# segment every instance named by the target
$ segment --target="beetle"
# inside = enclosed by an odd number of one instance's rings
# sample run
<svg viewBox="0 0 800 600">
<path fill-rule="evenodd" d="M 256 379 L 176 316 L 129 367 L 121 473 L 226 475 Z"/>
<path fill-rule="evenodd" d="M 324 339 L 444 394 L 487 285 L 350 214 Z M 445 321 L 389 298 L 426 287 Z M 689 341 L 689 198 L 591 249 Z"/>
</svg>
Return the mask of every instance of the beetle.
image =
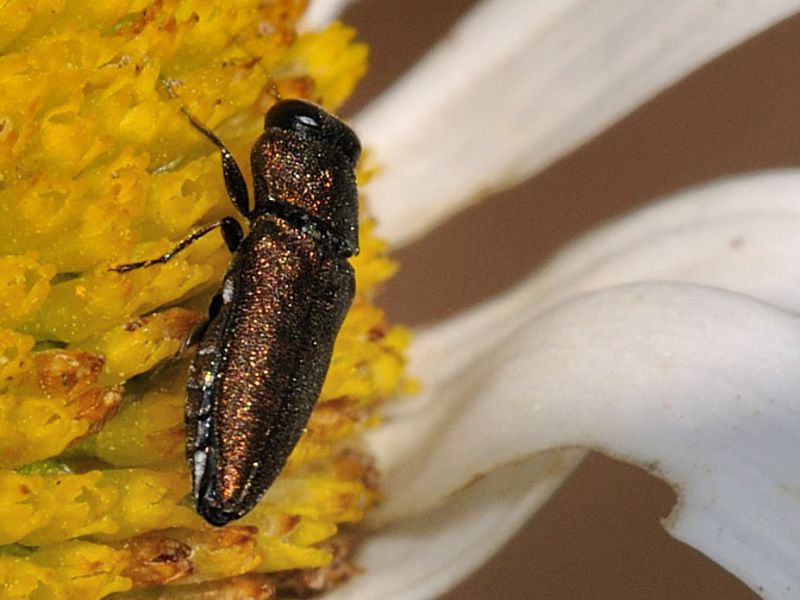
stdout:
<svg viewBox="0 0 800 600">
<path fill-rule="evenodd" d="M 264 130 L 251 150 L 254 200 L 252 208 L 244 177 L 233 156 L 218 137 L 183 109 L 193 126 L 220 150 L 225 187 L 232 203 L 250 224 L 247 236 L 236 219 L 228 216 L 197 230 L 159 258 L 117 266 L 111 270 L 121 272 L 164 263 L 204 235 L 219 228 L 233 257 L 220 289 L 210 303 L 207 326 L 200 332 L 186 387 L 186 450 L 192 482 L 192 493 L 197 512 L 212 525 L 221 526 L 246 514 L 254 507 L 279 474 L 303 432 L 317 400 L 329 366 L 334 342 L 355 293 L 354 272 L 347 259 L 358 253 L 358 196 L 354 169 L 362 150 L 358 137 L 347 125 L 315 104 L 297 99 L 278 100 L 265 115 Z"/>
</svg>

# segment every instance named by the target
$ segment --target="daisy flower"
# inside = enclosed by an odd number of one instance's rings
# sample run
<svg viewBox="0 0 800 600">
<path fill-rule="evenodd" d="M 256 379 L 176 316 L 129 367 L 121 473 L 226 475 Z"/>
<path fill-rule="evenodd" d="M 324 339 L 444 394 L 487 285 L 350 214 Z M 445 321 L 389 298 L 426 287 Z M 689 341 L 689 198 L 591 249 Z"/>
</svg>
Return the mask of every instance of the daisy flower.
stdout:
<svg viewBox="0 0 800 600">
<path fill-rule="evenodd" d="M 610 0 L 542 2 L 485 0 L 406 77 L 353 120 L 369 153 L 361 174 L 368 203 L 361 233 L 361 254 L 355 261 L 359 294 L 339 336 L 318 408 L 283 474 L 250 516 L 222 529 L 209 528 L 190 508 L 183 450 L 182 409 L 186 362 L 172 359 L 198 323 L 230 260 L 221 240 L 208 236 L 167 264 L 120 275 L 108 266 L 159 255 L 198 225 L 230 213 L 214 149 L 187 127 L 183 106 L 243 156 L 260 130 L 263 113 L 274 100 L 271 81 L 282 95 L 309 98 L 335 111 L 364 71 L 366 49 L 335 18 L 346 2 L 316 2 L 302 18 L 303 2 L 283 0 L 228 3 L 130 0 L 101 7 L 69 2 L 7 5 L 0 69 L 6 92 L 0 106 L 2 165 L 2 354 L 0 583 L 5 597 L 260 598 L 329 588 L 352 575 L 353 524 L 366 518 L 357 564 L 363 573 L 326 592 L 329 598 L 433 598 L 453 585 L 494 551 L 564 480 L 591 448 L 648 468 L 677 488 L 680 501 L 667 526 L 672 534 L 704 552 L 767 598 L 791 597 L 799 561 L 793 543 L 800 531 L 793 452 L 799 418 L 793 403 L 800 342 L 796 316 L 800 174 L 793 172 L 760 174 L 711 184 L 666 200 L 584 237 L 504 296 L 416 333 L 412 346 L 406 329 L 389 324 L 372 297 L 394 270 L 382 239 L 401 247 L 483 195 L 526 179 L 715 56 L 798 10 L 798 2 L 682 1 L 623 6 Z M 402 374 L 407 351 L 413 380 Z"/>
</svg>

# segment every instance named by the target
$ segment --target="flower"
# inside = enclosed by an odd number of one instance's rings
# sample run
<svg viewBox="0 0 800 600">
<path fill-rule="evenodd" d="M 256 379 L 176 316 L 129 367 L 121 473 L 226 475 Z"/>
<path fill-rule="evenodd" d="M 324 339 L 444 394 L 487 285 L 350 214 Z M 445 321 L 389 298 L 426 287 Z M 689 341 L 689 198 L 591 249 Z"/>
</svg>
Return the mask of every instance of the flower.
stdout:
<svg viewBox="0 0 800 600">
<path fill-rule="evenodd" d="M 796 570 L 791 548 L 797 524 L 789 497 L 795 417 L 787 403 L 794 381 L 796 323 L 786 310 L 793 272 L 757 270 L 732 260 L 736 250 L 768 253 L 769 265 L 789 243 L 774 232 L 790 227 L 795 174 L 716 185 L 601 231 L 565 253 L 541 274 L 507 297 L 421 334 L 414 349 L 415 367 L 426 383 L 423 394 L 394 408 L 388 427 L 376 430 L 371 442 L 386 476 L 387 500 L 377 521 L 391 524 L 369 536 L 362 557 L 367 573 L 329 595 L 333 598 L 432 598 L 485 557 L 556 486 L 582 455 L 581 450 L 545 450 L 567 446 L 599 447 L 639 463 L 658 464 L 664 475 L 682 484 L 682 516 L 673 522 L 674 531 L 776 598 Z M 667 38 L 675 53 L 631 53 L 633 71 L 616 71 L 615 86 L 589 85 L 594 68 L 574 74 L 590 93 L 572 110 L 596 109 L 583 121 L 567 111 L 573 137 L 554 135 L 542 158 L 531 161 L 530 141 L 537 127 L 519 118 L 531 114 L 529 89 L 508 93 L 525 111 L 469 112 L 487 102 L 457 77 L 452 90 L 465 101 L 448 105 L 456 121 L 445 120 L 430 98 L 450 97 L 435 87 L 416 87 L 412 76 L 405 104 L 394 95 L 360 119 L 367 142 L 387 168 L 372 188 L 387 236 L 397 241 L 419 234 L 475 193 L 522 178 L 715 53 L 787 14 L 791 3 L 735 10 L 736 5 L 685 1 L 647 16 L 653 32 L 628 27 L 637 10 L 578 2 L 531 6 L 529 2 L 486 2 L 461 31 L 480 58 L 506 60 L 497 74 L 519 73 L 519 60 L 530 61 L 528 41 L 561 50 L 577 22 L 598 33 L 594 43 L 576 49 L 577 63 L 621 37 L 620 30 L 601 25 L 621 23 L 656 49 Z M 4 488 L 27 494 L 33 481 L 49 493 L 69 480 L 74 497 L 91 496 L 96 515 L 91 530 L 102 542 L 106 526 L 150 529 L 165 512 L 190 531 L 194 516 L 175 503 L 183 485 L 168 471 L 153 470 L 133 492 L 128 511 L 137 519 L 119 519 L 113 491 L 131 483 L 128 470 L 105 470 L 79 480 L 66 476 L 60 464 L 41 463 L 27 472 L 9 474 Z M 57 531 L 46 530 L 30 542 L 54 543 L 38 555 L 43 581 L 85 586 L 95 594 L 124 589 L 124 566 L 115 553 L 149 552 L 179 558 L 188 545 L 208 568 L 248 565 L 253 545 L 235 545 L 236 553 L 220 560 L 220 547 L 186 532 L 174 547 L 141 535 L 135 548 L 82 541 L 52 540 Z M 118 339 L 97 333 L 86 353 L 52 352 L 32 372 L 81 409 L 67 421 L 86 415 L 82 431 L 59 430 L 60 439 L 76 439 L 104 420 L 119 402 L 119 380 L 129 378 L 139 361 L 136 342 L 108 373 L 96 357 L 119 347 Z M 109 317 L 70 321 L 76 305 L 66 305 L 21 334 L 8 332 L 5 367 L 13 376 L 32 368 L 16 358 L 34 351 L 31 335 L 51 331 L 80 338 L 85 327 L 102 328 Z M 48 301 L 42 283 L 53 279 L 52 267 L 37 255 L 19 254 L 8 266 L 12 283 L 25 282 L 25 293 L 7 300 L 8 318 L 22 321 Z M 727 243 L 704 272 L 664 259 L 677 253 L 653 250 L 658 270 L 627 255 L 625 249 L 700 248 L 715 241 Z M 79 118 L 56 112 L 49 156 L 58 170 L 58 143 L 76 144 L 89 161 L 107 148 L 89 146 Z M 150 331 L 158 341 L 151 352 L 164 355 L 194 314 L 177 311 L 129 329 Z M 381 131 L 377 124 L 397 126 L 380 115 L 396 113 L 398 101 L 406 117 L 435 141 L 424 160 L 414 161 L 419 146 L 402 131 Z M 463 138 L 436 135 L 436 122 L 498 152 L 454 177 L 454 163 L 463 163 Z M 432 82 L 449 81 L 437 67 L 463 64 L 458 40 L 427 64 Z M 495 56 L 476 37 L 500 27 L 508 55 Z M 30 553 L 14 547 L 4 556 L 5 576 L 12 580 Z M 65 274 L 55 282 L 82 299 L 97 292 Z M 182 265 L 184 292 L 207 281 L 211 275 Z M 166 372 L 162 399 L 165 411 L 174 411 L 174 373 Z M 297 536 L 310 544 L 331 530 L 312 521 Z M 102 445 L 96 435 L 69 458 L 94 458 Z M 62 260 L 75 260 L 74 273 L 94 264 L 80 246 Z M 198 100 L 208 113 L 199 115 L 215 128 L 226 115 Z M 181 22 L 154 20 L 161 32 L 185 34 Z M 714 418 L 724 436 L 692 434 Z M 287 67 L 287 85 L 302 89 L 309 82 Z M 147 576 L 169 577 L 171 561 L 161 561 Z M 724 215 L 734 231 L 747 233 L 740 244 L 716 220 Z M 746 519 L 752 522 L 736 539 L 743 543 L 732 545 L 730 531 Z M 131 250 L 136 229 L 120 240 L 120 256 Z M 429 181 L 442 205 L 418 192 Z M 7 528 L 28 523 L 35 510 L 9 521 Z M 770 189 L 770 210 L 759 213 L 764 189 Z M 494 94 L 494 83 L 481 78 L 476 89 Z M 213 247 L 198 260 L 219 266 Z M 223 81 L 226 91 L 243 92 L 235 78 Z M 102 567 L 87 578 L 83 557 Z M 60 201 L 45 194 L 40 203 L 43 212 Z M 119 444 L 106 444 L 103 460 L 116 456 Z M 415 221 L 388 210 L 407 205 Z M 124 431 L 134 436 L 141 419 L 131 418 Z M 741 502 L 739 475 L 753 493 Z M 765 508 L 766 524 L 753 517 L 753 507 Z M 683 36 L 685 26 L 697 21 L 705 27 Z M 482 476 L 486 478 L 457 495 L 453 491 Z M 512 137 L 514 144 L 495 144 L 498 133 Z M 401 339 L 384 354 L 391 360 L 403 343 Z M 233 133 L 256 126 L 232 121 Z M 141 256 L 157 250 L 157 244 L 135 249 Z M 178 119 L 162 132 L 177 137 Z M 717 506 L 741 511 L 730 514 L 709 504 L 710 492 Z M 75 525 L 76 510 L 58 520 Z M 618 87 L 620 96 L 593 93 Z M 332 480 L 304 491 L 327 490 Z M 501 127 L 492 114 L 511 119 Z M 652 283 L 654 272 L 668 281 Z M 164 162 L 164 174 L 178 166 Z M 773 549 L 762 557 L 752 549 Z M 22 163 L 20 173 L 38 166 Z M 390 387 L 400 386 L 395 370 Z M 754 270 L 766 276 L 753 283 Z M 97 308 L 115 308 L 107 299 Z"/>
<path fill-rule="evenodd" d="M 183 429 L 187 360 L 181 353 L 183 342 L 200 322 L 231 258 L 220 236 L 206 236 L 166 263 L 122 273 L 110 267 L 160 255 L 199 225 L 233 211 L 222 184 L 218 151 L 192 129 L 182 109 L 215 130 L 241 156 L 261 131 L 265 109 L 275 101 L 271 88 L 336 108 L 347 96 L 364 69 L 367 48 L 353 41 L 354 31 L 335 23 L 318 32 L 295 33 L 304 3 L 289 0 L 226 2 L 163 0 L 86 6 L 82 3 L 5 7 L 0 72 L 5 92 L 0 105 L 0 232 L 0 386 L 0 588 L 4 598 L 94 598 L 180 582 L 182 594 L 193 596 L 213 585 L 213 592 L 268 597 L 277 584 L 317 589 L 336 579 L 337 556 L 350 545 L 339 526 L 359 521 L 378 498 L 368 458 L 358 451 L 359 434 L 374 423 L 375 405 L 404 386 L 402 368 L 407 332 L 389 324 L 371 300 L 375 287 L 395 270 L 366 218 L 360 232 L 361 255 L 354 259 L 358 292 L 339 335 L 317 409 L 282 473 L 256 509 L 228 528 L 212 529 L 191 508 Z M 264 573 L 306 569 L 279 582 Z"/>
<path fill-rule="evenodd" d="M 794 445 L 798 425 L 792 397 L 796 361 L 797 174 L 775 173 L 710 184 L 604 229 L 566 250 L 550 265 L 508 295 L 421 333 L 412 348 L 412 371 L 423 380 L 423 395 L 392 407 L 387 426 L 370 434 L 385 478 L 387 499 L 375 523 L 385 526 L 370 537 L 361 556 L 368 573 L 331 595 L 335 598 L 368 597 L 429 598 L 441 593 L 487 556 L 559 484 L 582 454 L 547 448 L 593 447 L 650 469 L 674 484 L 681 500 L 667 524 L 670 532 L 709 555 L 766 597 L 792 597 L 798 563 L 794 548 L 798 522 Z M 797 10 L 793 2 L 756 15 L 742 4 L 687 3 L 647 8 L 579 2 L 556 5 L 486 1 L 437 50 L 355 122 L 387 170 L 366 191 L 374 200 L 382 231 L 394 243 L 407 241 L 484 192 L 528 176 L 733 42 Z M 501 31 L 503 44 L 491 44 Z"/>
</svg>

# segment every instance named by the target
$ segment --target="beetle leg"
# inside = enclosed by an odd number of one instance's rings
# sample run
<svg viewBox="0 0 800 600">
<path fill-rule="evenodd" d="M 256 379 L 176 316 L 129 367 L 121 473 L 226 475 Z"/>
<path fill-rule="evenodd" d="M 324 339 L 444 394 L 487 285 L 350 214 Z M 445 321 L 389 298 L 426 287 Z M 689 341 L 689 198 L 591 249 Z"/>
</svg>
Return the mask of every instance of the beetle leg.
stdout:
<svg viewBox="0 0 800 600">
<path fill-rule="evenodd" d="M 195 118 L 186 108 L 180 108 L 193 126 L 219 149 L 221 156 L 224 179 L 226 188 L 229 198 L 242 215 L 249 218 L 252 214 L 250 208 L 250 199 L 245 180 L 240 169 L 233 156 L 218 136 Z"/>
<path fill-rule="evenodd" d="M 110 268 L 109 270 L 121 273 L 158 264 L 165 264 L 180 252 L 199 239 L 217 228 L 221 228 L 224 240 L 228 249 L 232 252 L 236 251 L 244 236 L 241 226 L 236 220 L 230 217 L 226 217 L 218 221 L 214 222 L 203 227 L 182 240 L 173 248 L 163 255 L 157 258 L 148 260 L 125 264 Z"/>
<path fill-rule="evenodd" d="M 238 221 L 230 217 L 225 217 L 218 222 L 221 228 L 222 234 L 227 247 L 232 254 L 237 251 L 244 237 L 244 233 L 241 226 Z"/>
</svg>

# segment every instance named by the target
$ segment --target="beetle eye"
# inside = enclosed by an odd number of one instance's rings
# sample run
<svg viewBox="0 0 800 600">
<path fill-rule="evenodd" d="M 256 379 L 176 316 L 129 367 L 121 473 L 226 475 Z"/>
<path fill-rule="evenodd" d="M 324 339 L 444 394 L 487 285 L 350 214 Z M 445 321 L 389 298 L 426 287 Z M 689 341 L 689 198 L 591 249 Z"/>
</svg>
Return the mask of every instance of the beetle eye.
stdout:
<svg viewBox="0 0 800 600">
<path fill-rule="evenodd" d="M 319 107 L 311 103 L 295 99 L 290 99 L 277 102 L 268 111 L 265 118 L 265 129 L 276 128 L 314 138 L 337 148 L 354 164 L 358 161 L 361 150 L 358 138 L 345 124 Z"/>
<path fill-rule="evenodd" d="M 320 123 L 311 116 L 302 114 L 298 114 L 295 118 L 301 124 L 307 127 L 312 128 L 320 128 Z"/>
<path fill-rule="evenodd" d="M 272 127 L 292 131 L 303 132 L 322 130 L 322 120 L 324 116 L 320 108 L 312 104 L 294 99 L 278 102 L 270 108 L 265 117 L 265 129 Z"/>
</svg>

